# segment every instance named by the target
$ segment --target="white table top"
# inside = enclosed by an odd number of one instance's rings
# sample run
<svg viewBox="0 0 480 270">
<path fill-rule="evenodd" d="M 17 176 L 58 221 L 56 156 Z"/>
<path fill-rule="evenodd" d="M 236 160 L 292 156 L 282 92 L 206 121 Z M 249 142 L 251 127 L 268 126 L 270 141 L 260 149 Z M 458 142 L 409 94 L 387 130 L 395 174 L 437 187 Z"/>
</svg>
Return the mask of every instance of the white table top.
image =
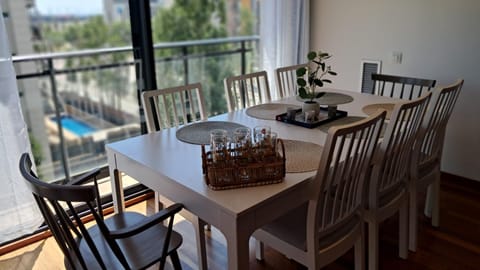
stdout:
<svg viewBox="0 0 480 270">
<path fill-rule="evenodd" d="M 168 189 L 162 181 L 168 180 L 168 185 L 181 185 L 192 193 L 183 200 L 191 198 L 192 202 L 178 201 L 176 197 L 171 199 L 185 204 L 188 209 L 196 206 L 192 203 L 201 196 L 203 201 L 207 198 L 214 205 L 221 208 L 226 215 L 233 216 L 239 216 L 266 202 L 272 197 L 285 191 L 315 175 L 315 172 L 297 173 L 288 173 L 283 183 L 254 187 L 215 191 L 210 189 L 205 183 L 202 171 L 201 146 L 178 141 L 176 137 L 176 128 L 172 128 L 153 133 L 140 136 L 106 145 L 107 150 L 138 165 L 138 171 L 132 170 L 127 174 L 138 179 L 144 184 L 155 190 Z M 224 114 L 208 119 L 219 121 L 233 121 L 252 128 L 259 125 L 269 125 L 272 131 L 278 132 L 279 138 L 306 141 L 323 145 L 327 134 L 317 129 L 309 129 L 272 120 L 261 120 L 246 115 L 245 110 L 230 113 Z M 354 102 L 337 106 L 341 110 L 347 110 L 350 116 L 366 116 L 361 110 L 366 104 L 392 102 L 391 98 L 338 90 L 333 91 L 350 95 L 354 98 Z M 301 105 L 294 97 L 276 102 Z M 156 181 L 152 180 L 154 175 L 158 176 Z M 147 174 L 151 177 L 143 177 Z"/>
</svg>

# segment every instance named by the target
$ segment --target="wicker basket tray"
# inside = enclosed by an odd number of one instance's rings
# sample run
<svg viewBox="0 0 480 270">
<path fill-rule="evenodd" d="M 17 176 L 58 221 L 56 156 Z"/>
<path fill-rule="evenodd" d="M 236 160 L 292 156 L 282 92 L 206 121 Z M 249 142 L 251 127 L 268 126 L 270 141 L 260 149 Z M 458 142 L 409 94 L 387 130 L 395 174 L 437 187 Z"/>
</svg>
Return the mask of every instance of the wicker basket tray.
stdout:
<svg viewBox="0 0 480 270">
<path fill-rule="evenodd" d="M 250 147 L 247 152 L 240 156 L 233 150 L 225 150 L 225 159 L 215 162 L 213 160 L 212 152 L 204 150 L 206 146 L 202 145 L 202 167 L 206 183 L 211 189 L 216 190 L 238 188 L 262 185 L 277 183 L 282 182 L 285 176 L 285 148 L 282 140 L 277 138 L 277 145 L 276 150 L 272 147 L 265 146 L 261 147 Z"/>
</svg>

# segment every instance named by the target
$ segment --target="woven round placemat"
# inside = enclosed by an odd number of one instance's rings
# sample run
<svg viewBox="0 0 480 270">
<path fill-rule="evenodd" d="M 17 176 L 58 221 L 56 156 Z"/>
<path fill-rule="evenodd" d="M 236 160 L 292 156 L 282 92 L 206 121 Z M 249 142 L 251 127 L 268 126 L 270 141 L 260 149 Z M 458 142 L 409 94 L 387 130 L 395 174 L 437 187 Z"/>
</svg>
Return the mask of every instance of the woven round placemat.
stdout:
<svg viewBox="0 0 480 270">
<path fill-rule="evenodd" d="M 235 129 L 241 127 L 247 127 L 237 123 L 232 122 L 220 121 L 207 121 L 205 122 L 197 122 L 183 127 L 177 130 L 176 135 L 177 139 L 184 142 L 194 144 L 205 145 L 210 144 L 210 132 L 215 129 L 222 129 L 227 130 L 228 136 L 232 136 Z"/>
<path fill-rule="evenodd" d="M 288 104 L 272 103 L 268 103 L 266 104 L 262 104 L 254 106 L 251 107 L 246 110 L 246 114 L 251 117 L 260 119 L 271 120 L 275 120 L 276 116 L 281 114 L 286 113 L 288 108 L 295 108 L 299 109 L 301 107 L 299 106 Z"/>
<path fill-rule="evenodd" d="M 375 104 L 370 104 L 363 107 L 362 110 L 365 114 L 370 115 L 374 114 L 378 109 L 385 109 L 387 112 L 386 119 L 390 119 L 392 111 L 393 111 L 395 104 L 393 103 L 379 103 Z"/>
<path fill-rule="evenodd" d="M 354 99 L 350 96 L 345 94 L 329 92 L 326 92 L 322 97 L 315 99 L 313 99 L 321 105 L 336 105 L 348 103 L 352 102 Z M 304 99 L 299 96 L 297 96 L 297 100 L 300 101 L 305 101 L 309 99 Z"/>
<path fill-rule="evenodd" d="M 305 172 L 317 170 L 319 165 L 320 159 L 322 153 L 323 147 L 317 144 L 308 142 L 293 140 L 283 140 L 285 148 L 286 162 L 286 173 L 292 173 Z"/>
<path fill-rule="evenodd" d="M 323 132 L 327 133 L 329 128 L 333 126 L 343 125 L 350 124 L 364 119 L 367 117 L 355 116 L 346 116 L 319 126 L 319 127 L 316 128 L 320 130 Z"/>
</svg>

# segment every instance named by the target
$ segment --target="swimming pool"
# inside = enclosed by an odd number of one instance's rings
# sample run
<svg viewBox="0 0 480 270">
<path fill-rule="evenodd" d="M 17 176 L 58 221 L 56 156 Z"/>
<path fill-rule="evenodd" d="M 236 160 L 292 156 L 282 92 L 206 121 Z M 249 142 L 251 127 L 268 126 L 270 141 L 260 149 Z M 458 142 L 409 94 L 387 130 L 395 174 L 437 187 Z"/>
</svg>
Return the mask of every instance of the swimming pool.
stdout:
<svg viewBox="0 0 480 270">
<path fill-rule="evenodd" d="M 81 121 L 76 119 L 69 116 L 61 116 L 61 124 L 63 128 L 79 136 L 87 135 L 97 130 L 98 129 L 94 128 L 87 124 Z M 51 119 L 52 121 L 56 121 L 56 117 L 52 117 Z"/>
</svg>

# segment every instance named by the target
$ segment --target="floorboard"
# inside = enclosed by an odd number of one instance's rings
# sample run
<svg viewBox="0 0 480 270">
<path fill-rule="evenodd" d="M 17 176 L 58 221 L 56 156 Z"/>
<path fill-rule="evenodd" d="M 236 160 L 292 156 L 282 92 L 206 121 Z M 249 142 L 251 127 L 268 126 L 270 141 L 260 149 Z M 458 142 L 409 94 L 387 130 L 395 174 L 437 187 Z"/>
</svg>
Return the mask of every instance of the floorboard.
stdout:
<svg viewBox="0 0 480 270">
<path fill-rule="evenodd" d="M 442 178 L 440 228 L 433 228 L 430 224 L 430 220 L 423 215 L 423 196 L 421 196 L 419 210 L 419 229 L 418 250 L 414 253 L 410 252 L 407 260 L 403 260 L 397 257 L 398 221 L 396 217 L 387 220 L 382 224 L 380 232 L 380 269 L 480 269 L 480 182 L 466 180 L 443 173 Z M 16 269 L 20 270 L 41 269 L 65 269 L 63 265 L 63 256 L 53 239 L 49 238 L 0 256 L 0 269 Z M 254 253 L 254 243 L 251 239 L 250 246 L 250 269 L 256 270 L 277 269 L 293 270 L 305 268 L 294 261 L 288 259 L 271 248 L 265 247 L 265 259 L 262 263 L 255 260 Z M 194 233 L 192 225 L 179 217 L 174 228 L 184 236 L 184 242 L 180 250 L 180 257 L 184 270 L 197 269 L 197 259 Z M 214 227 L 211 232 L 207 232 L 207 252 L 209 269 L 226 269 L 227 263 L 225 237 Z M 351 251 L 323 269 L 340 270 L 353 269 L 353 252 Z M 147 213 L 153 213 L 153 202 L 151 200 L 133 205 L 129 210 Z"/>
</svg>

